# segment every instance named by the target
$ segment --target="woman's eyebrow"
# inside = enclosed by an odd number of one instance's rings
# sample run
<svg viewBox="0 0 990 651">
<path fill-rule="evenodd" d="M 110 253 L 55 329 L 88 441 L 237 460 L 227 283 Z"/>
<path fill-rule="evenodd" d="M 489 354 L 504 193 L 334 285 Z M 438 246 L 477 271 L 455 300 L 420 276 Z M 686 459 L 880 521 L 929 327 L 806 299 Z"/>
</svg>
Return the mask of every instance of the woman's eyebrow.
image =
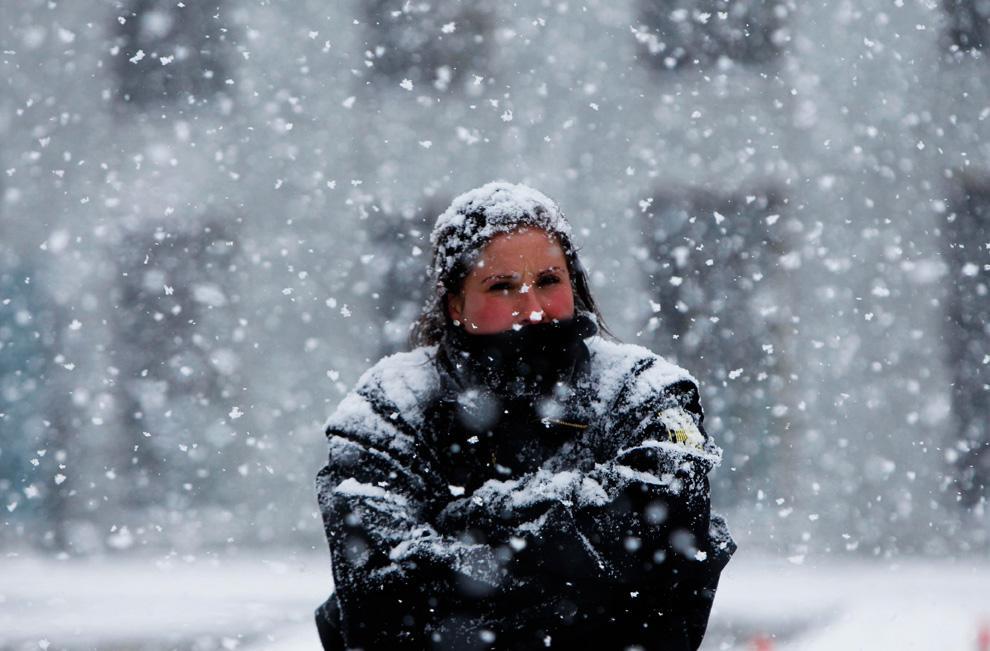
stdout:
<svg viewBox="0 0 990 651">
<path fill-rule="evenodd" d="M 505 280 L 511 280 L 519 277 L 519 274 L 493 274 L 482 279 L 482 283 L 487 282 L 492 279 Z"/>
<path fill-rule="evenodd" d="M 492 279 L 503 280 L 512 280 L 520 277 L 520 274 L 514 273 L 512 274 L 496 274 L 490 275 L 482 279 L 481 282 L 485 283 Z M 535 273 L 539 276 L 551 272 L 560 272 L 561 268 L 556 266 L 552 266 Z"/>
</svg>

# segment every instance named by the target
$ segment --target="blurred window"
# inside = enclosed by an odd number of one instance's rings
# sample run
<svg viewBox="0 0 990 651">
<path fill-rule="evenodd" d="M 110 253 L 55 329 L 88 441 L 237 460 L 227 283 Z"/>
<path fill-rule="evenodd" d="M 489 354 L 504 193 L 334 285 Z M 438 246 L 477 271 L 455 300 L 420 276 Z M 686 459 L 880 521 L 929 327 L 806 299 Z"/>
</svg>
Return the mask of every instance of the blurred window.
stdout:
<svg viewBox="0 0 990 651">
<path fill-rule="evenodd" d="M 947 14 L 947 25 L 946 32 L 947 46 L 950 52 L 961 53 L 984 49 L 987 45 L 990 37 L 990 0 L 943 0 L 943 6 Z"/>
<path fill-rule="evenodd" d="M 640 0 L 639 25 L 634 32 L 647 62 L 658 70 L 678 70 L 696 67 L 705 68 L 725 63 L 760 64 L 770 62 L 776 58 L 787 39 L 785 28 L 787 5 L 780 0 Z"/>
<path fill-rule="evenodd" d="M 114 346 L 112 353 L 118 372 L 115 397 L 120 409 L 120 431 L 128 437 L 127 449 L 133 449 L 133 460 L 127 471 L 134 473 L 128 498 L 136 505 L 151 505 L 160 497 L 162 485 L 174 487 L 190 481 L 205 488 L 209 483 L 195 474 L 206 458 L 233 442 L 225 416 L 247 380 L 241 375 L 239 357 L 231 344 L 231 327 L 240 298 L 232 288 L 235 244 L 222 221 L 189 226 L 174 223 L 152 229 L 149 224 L 127 234 L 116 249 L 117 283 L 111 296 L 114 306 L 111 324 Z M 193 431 L 196 447 L 178 455 L 174 452 L 187 444 Z M 169 497 L 187 506 L 194 496 L 180 493 Z M 226 450 L 225 463 L 231 463 L 237 458 L 231 448 Z M 212 496 L 221 500 L 219 491 Z M 237 425 L 246 426 L 246 418 Z"/>
<path fill-rule="evenodd" d="M 122 102 L 144 106 L 168 103 L 187 98 L 200 98 L 213 94 L 222 88 L 228 76 L 223 52 L 227 36 L 223 23 L 224 5 L 218 0 L 212 2 L 163 0 L 130 0 L 115 16 L 116 41 L 113 67 L 119 82 L 118 99 Z"/>
<path fill-rule="evenodd" d="M 944 305 L 943 338 L 951 381 L 952 414 L 955 431 L 946 445 L 957 464 L 961 495 L 965 504 L 970 506 L 987 497 L 990 482 L 990 362 L 990 235 L 990 179 L 966 177 L 956 188 L 941 228 L 942 256 L 947 268 Z"/>
<path fill-rule="evenodd" d="M 370 0 L 363 3 L 368 33 L 366 59 L 370 64 L 373 72 L 398 83 L 408 80 L 416 85 L 429 84 L 441 91 L 471 80 L 473 74 L 487 76 L 486 63 L 489 53 L 490 34 L 493 21 L 492 10 L 484 4 L 465 0 L 439 0 L 432 2 L 409 0 Z"/>
<path fill-rule="evenodd" d="M 370 280 L 372 295 L 376 301 L 377 322 L 381 324 L 380 355 L 384 356 L 407 349 L 411 326 L 418 320 L 427 297 L 432 290 L 428 279 L 429 264 L 432 253 L 429 235 L 436 217 L 444 211 L 449 203 L 433 198 L 414 206 L 406 206 L 399 210 L 385 205 L 368 223 L 367 233 L 377 262 Z"/>
<path fill-rule="evenodd" d="M 653 300 L 645 331 L 652 332 L 652 349 L 688 367 L 702 382 L 702 396 L 706 406 L 706 420 L 726 453 L 727 463 L 740 471 L 720 475 L 715 481 L 723 482 L 724 495 L 741 495 L 743 483 L 754 481 L 769 489 L 776 475 L 794 470 L 783 457 L 782 422 L 766 408 L 768 404 L 794 404 L 789 398 L 788 342 L 792 317 L 787 272 L 800 264 L 796 254 L 790 252 L 791 233 L 801 225 L 786 217 L 786 200 L 773 190 L 724 195 L 693 189 L 665 188 L 639 205 L 645 243 L 641 255 Z"/>
</svg>

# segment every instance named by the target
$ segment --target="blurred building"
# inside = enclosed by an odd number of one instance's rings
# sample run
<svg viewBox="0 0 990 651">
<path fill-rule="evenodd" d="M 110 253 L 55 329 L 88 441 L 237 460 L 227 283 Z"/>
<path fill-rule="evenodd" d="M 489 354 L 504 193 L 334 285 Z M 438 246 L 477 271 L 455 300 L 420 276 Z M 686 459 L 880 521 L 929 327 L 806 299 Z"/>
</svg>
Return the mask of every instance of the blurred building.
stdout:
<svg viewBox="0 0 990 651">
<path fill-rule="evenodd" d="M 29 0 L 0 6 L 0 289 L 0 345 L 25 352 L 1 358 L 0 437 L 5 540 L 82 550 L 141 545 L 323 544 L 311 481 L 325 453 L 319 425 L 358 374 L 384 352 L 398 349 L 421 301 L 431 221 L 453 195 L 497 177 L 529 183 L 557 199 L 572 222 L 609 324 L 622 339 L 651 347 L 695 372 L 702 384 L 707 427 L 726 450 L 714 492 L 742 544 L 787 550 L 887 554 L 985 549 L 990 424 L 987 278 L 990 274 L 987 10 L 974 0 L 817 3 L 623 0 L 619 2 L 320 2 L 109 0 L 93 4 Z M 24 273 L 50 317 L 25 308 Z M 57 494 L 58 526 L 31 505 Z M 36 450 L 56 448 L 66 456 L 57 466 L 41 462 Z M 27 427 L 24 400 L 51 419 Z M 48 380 L 39 391 L 24 391 L 24 373 Z"/>
</svg>

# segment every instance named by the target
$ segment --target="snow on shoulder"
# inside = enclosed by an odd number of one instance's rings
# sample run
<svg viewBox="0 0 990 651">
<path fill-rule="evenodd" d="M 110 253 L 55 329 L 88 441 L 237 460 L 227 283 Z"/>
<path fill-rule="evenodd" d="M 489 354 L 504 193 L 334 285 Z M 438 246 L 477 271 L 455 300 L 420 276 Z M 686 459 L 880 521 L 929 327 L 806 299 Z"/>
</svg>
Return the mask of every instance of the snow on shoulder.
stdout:
<svg viewBox="0 0 990 651">
<path fill-rule="evenodd" d="M 592 359 L 592 380 L 599 388 L 599 399 L 594 406 L 601 418 L 617 423 L 633 414 L 640 414 L 642 418 L 633 416 L 637 424 L 627 423 L 631 435 L 644 437 L 630 443 L 619 455 L 649 448 L 654 448 L 677 460 L 697 459 L 710 468 L 720 465 L 722 451 L 709 436 L 703 434 L 699 427 L 699 420 L 686 409 L 685 398 L 697 396 L 698 381 L 686 370 L 672 363 L 645 347 L 634 344 L 612 342 L 595 335 L 586 340 Z M 656 440 L 653 431 L 657 426 L 670 433 L 671 440 Z M 655 407 L 656 411 L 641 413 L 644 407 Z M 689 391 L 683 391 L 685 385 L 691 386 Z"/>
<path fill-rule="evenodd" d="M 414 427 L 421 426 L 422 410 L 426 397 L 438 387 L 438 377 L 434 361 L 436 345 L 419 347 L 407 352 L 399 352 L 381 359 L 361 375 L 354 389 L 344 398 L 324 425 L 324 430 L 337 429 L 348 430 L 348 426 L 363 425 L 360 429 L 373 428 L 371 403 L 380 408 L 387 404 L 390 412 L 378 415 L 389 425 L 400 419 Z"/>
<path fill-rule="evenodd" d="M 606 400 L 614 399 L 630 381 L 635 380 L 628 388 L 629 393 L 627 397 L 631 402 L 640 403 L 663 392 L 669 386 L 682 381 L 688 381 L 697 386 L 695 378 L 686 370 L 672 363 L 645 347 L 635 344 L 608 341 L 600 336 L 587 338 L 586 343 L 591 354 L 595 380 L 600 388 L 600 394 Z"/>
</svg>

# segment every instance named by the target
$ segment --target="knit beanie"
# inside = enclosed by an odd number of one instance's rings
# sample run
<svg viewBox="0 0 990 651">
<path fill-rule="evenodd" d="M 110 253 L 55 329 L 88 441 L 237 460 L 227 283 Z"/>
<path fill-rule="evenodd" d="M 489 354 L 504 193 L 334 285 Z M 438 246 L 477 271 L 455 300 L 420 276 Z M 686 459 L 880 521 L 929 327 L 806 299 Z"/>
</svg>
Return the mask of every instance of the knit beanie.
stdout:
<svg viewBox="0 0 990 651">
<path fill-rule="evenodd" d="M 486 244 L 497 234 L 512 231 L 522 227 L 535 227 L 557 236 L 563 246 L 565 255 L 571 256 L 573 252 L 568 250 L 571 227 L 555 202 L 540 192 L 524 185 L 495 181 L 464 193 L 454 199 L 449 208 L 438 217 L 430 237 L 434 253 L 431 274 L 438 299 L 443 297 L 459 279 L 455 276 L 468 271 Z"/>
</svg>

